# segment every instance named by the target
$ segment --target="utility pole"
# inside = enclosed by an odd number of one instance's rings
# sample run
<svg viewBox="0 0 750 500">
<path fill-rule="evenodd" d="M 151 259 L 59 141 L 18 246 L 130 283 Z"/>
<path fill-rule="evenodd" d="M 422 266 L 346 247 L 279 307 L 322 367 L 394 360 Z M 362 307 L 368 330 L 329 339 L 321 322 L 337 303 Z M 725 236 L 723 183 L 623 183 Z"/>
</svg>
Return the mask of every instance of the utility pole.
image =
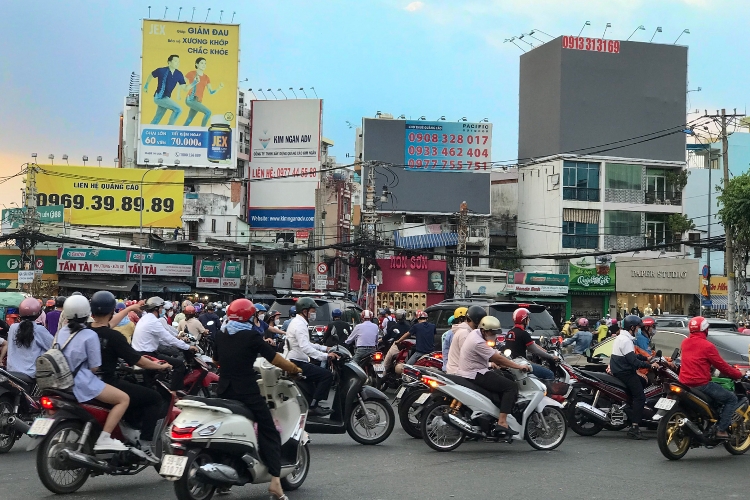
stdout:
<svg viewBox="0 0 750 500">
<path fill-rule="evenodd" d="M 373 164 L 367 165 L 368 170 L 365 200 L 365 210 L 362 215 L 362 222 L 364 241 L 366 245 L 376 240 L 376 226 L 377 218 L 375 210 L 375 169 Z M 364 288 L 365 276 L 368 263 L 363 253 L 360 257 L 361 275 L 359 296 L 361 299 L 363 292 L 368 290 Z M 374 273 L 371 273 L 371 281 L 374 281 Z M 368 308 L 368 303 L 366 300 L 364 308 Z M 372 302 L 376 305 L 376 299 Z"/>
<path fill-rule="evenodd" d="M 20 238 L 15 239 L 20 251 L 20 261 L 19 270 L 31 270 L 35 269 L 34 263 L 35 259 L 34 250 L 36 241 L 32 235 L 38 230 L 39 224 L 36 208 L 37 197 L 36 184 L 36 176 L 38 165 L 35 163 L 29 163 L 27 171 L 27 186 L 25 194 L 25 213 L 23 217 L 23 225 L 21 231 L 25 234 Z M 29 291 L 32 291 L 34 285 L 29 285 Z"/>
<path fill-rule="evenodd" d="M 465 201 L 461 203 L 458 218 L 457 228 L 458 238 L 456 266 L 456 280 L 454 292 L 454 297 L 459 298 L 465 298 L 467 289 L 466 282 L 466 246 L 468 235 L 468 207 Z"/>
</svg>

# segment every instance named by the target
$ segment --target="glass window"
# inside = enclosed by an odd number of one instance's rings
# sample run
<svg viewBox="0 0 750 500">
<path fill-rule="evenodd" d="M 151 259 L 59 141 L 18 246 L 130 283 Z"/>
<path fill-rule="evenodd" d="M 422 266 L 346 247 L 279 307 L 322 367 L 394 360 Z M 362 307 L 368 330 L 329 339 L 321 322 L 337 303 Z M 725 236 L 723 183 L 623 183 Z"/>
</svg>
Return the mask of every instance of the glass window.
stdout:
<svg viewBox="0 0 750 500">
<path fill-rule="evenodd" d="M 606 167 L 605 182 L 606 189 L 619 189 L 636 190 L 640 191 L 642 189 L 641 180 L 642 168 L 638 165 L 632 165 L 608 163 Z"/>
<path fill-rule="evenodd" d="M 563 248 L 579 248 L 594 249 L 598 248 L 598 225 L 576 222 L 564 221 L 562 227 L 563 236 L 562 237 L 562 244 Z"/>
<path fill-rule="evenodd" d="M 614 211 L 605 211 L 605 217 L 604 234 L 610 235 L 627 236 L 639 236 L 641 233 L 641 214 L 638 212 Z"/>
<path fill-rule="evenodd" d="M 564 161 L 563 177 L 563 199 L 567 200 L 590 201 L 599 201 L 599 163 Z"/>
</svg>

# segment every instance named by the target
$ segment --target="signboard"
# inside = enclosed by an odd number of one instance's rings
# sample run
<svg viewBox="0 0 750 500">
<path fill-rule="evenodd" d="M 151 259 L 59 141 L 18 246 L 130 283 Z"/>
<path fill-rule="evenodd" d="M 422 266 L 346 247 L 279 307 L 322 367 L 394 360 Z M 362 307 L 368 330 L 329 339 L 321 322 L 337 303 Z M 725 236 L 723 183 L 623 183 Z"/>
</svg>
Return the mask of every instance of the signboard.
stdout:
<svg viewBox="0 0 750 500">
<path fill-rule="evenodd" d="M 309 238 L 309 231 L 301 230 L 303 231 L 296 231 L 295 236 L 296 239 L 301 240 L 305 240 Z"/>
<path fill-rule="evenodd" d="M 56 223 L 62 225 L 64 221 L 64 207 L 61 205 L 52 205 L 50 206 L 38 207 L 36 211 L 39 221 L 43 224 L 47 224 Z M 2 209 L 2 228 L 3 232 L 20 227 L 23 223 L 24 218 L 27 211 L 26 207 L 20 208 Z"/>
<path fill-rule="evenodd" d="M 601 38 L 593 38 L 577 36 L 562 36 L 562 47 L 565 49 L 570 49 L 609 53 L 616 54 L 620 52 L 620 41 L 616 40 L 608 40 Z"/>
<path fill-rule="evenodd" d="M 13 280 L 17 280 L 17 273 L 21 270 L 21 258 L 20 251 L 9 249 L 0 249 L 0 279 Z M 57 254 L 57 250 L 36 250 L 33 264 L 33 268 L 42 272 L 43 279 L 52 280 L 57 280 L 56 272 Z"/>
<path fill-rule="evenodd" d="M 239 288 L 241 281 L 241 264 L 238 262 L 234 262 L 199 260 L 196 265 L 197 269 L 196 286 L 204 288 Z"/>
<path fill-rule="evenodd" d="M 317 265 L 317 270 L 318 274 L 323 275 L 327 274 L 328 268 L 327 264 L 322 262 Z"/>
<path fill-rule="evenodd" d="M 658 259 L 618 257 L 616 273 L 617 285 L 617 292 L 646 293 L 661 293 L 698 294 L 701 286 L 698 276 L 700 271 L 699 261 L 695 259 Z"/>
<path fill-rule="evenodd" d="M 175 254 L 164 254 L 149 252 L 127 251 L 127 274 L 142 274 L 148 276 L 163 276 L 188 277 L 192 276 L 193 272 L 192 266 L 193 260 L 191 255 Z"/>
<path fill-rule="evenodd" d="M 589 264 L 585 266 L 578 266 L 571 263 L 569 266 L 569 289 L 572 291 L 596 291 L 604 293 L 610 293 L 615 291 L 616 268 L 615 263 Z"/>
<path fill-rule="evenodd" d="M 310 229 L 314 228 L 315 208 L 311 207 L 306 208 L 298 207 L 291 208 L 289 207 L 265 207 L 261 208 L 252 206 L 249 210 L 249 221 L 252 228 L 261 229 Z"/>
<path fill-rule="evenodd" d="M 141 267 L 144 275 L 155 276 L 179 276 L 188 277 L 193 275 L 192 255 L 172 254 L 105 249 L 63 248 L 58 249 L 57 272 L 85 274 L 122 274 L 137 275 L 141 274 Z"/>
<path fill-rule="evenodd" d="M 21 284 L 33 283 L 35 274 L 34 270 L 21 270 L 23 271 L 18 271 L 17 278 L 18 283 Z"/>
<path fill-rule="evenodd" d="M 140 102 L 140 128 L 138 150 L 138 164 L 144 164 L 146 160 L 155 165 L 158 159 L 171 166 L 178 159 L 180 166 L 233 168 L 236 161 L 239 58 L 239 25 L 143 20 L 142 66 L 141 81 L 143 85 Z"/>
<path fill-rule="evenodd" d="M 568 275 L 558 274 L 535 273 L 513 272 L 508 272 L 508 283 L 506 286 L 505 291 L 523 294 L 568 294 Z"/>
<path fill-rule="evenodd" d="M 432 122 L 407 120 L 405 124 L 405 161 L 407 170 L 446 172 L 490 172 L 491 166 L 492 123 L 451 122 L 443 121 Z"/>
<path fill-rule="evenodd" d="M 315 284 L 315 288 L 318 290 L 327 290 L 328 286 L 328 281 L 327 276 L 323 275 L 316 275 Z"/>
<path fill-rule="evenodd" d="M 142 221 L 144 227 L 182 228 L 184 174 L 182 170 L 159 170 L 45 165 L 37 167 L 36 184 L 38 210 L 44 211 L 44 207 L 62 205 L 65 211 L 70 210 L 70 223 L 76 225 L 139 227 Z"/>
<path fill-rule="evenodd" d="M 722 296 L 726 297 L 728 293 L 728 284 L 727 277 L 723 276 L 710 276 L 710 296 Z M 707 288 L 709 280 L 700 278 L 700 285 L 701 295 L 705 297 L 709 296 Z"/>
</svg>

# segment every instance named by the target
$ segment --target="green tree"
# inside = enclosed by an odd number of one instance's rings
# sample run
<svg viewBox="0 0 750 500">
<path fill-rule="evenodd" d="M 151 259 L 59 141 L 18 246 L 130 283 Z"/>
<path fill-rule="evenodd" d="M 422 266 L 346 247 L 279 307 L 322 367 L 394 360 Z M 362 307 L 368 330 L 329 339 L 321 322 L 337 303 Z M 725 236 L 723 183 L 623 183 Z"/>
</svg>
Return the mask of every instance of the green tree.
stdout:
<svg viewBox="0 0 750 500">
<path fill-rule="evenodd" d="M 677 235 L 681 235 L 690 230 L 696 229 L 692 219 L 688 218 L 685 214 L 671 214 L 667 219 L 667 226 L 673 234 Z"/>
<path fill-rule="evenodd" d="M 718 200 L 720 207 L 717 215 L 727 234 L 731 235 L 738 246 L 746 248 L 750 245 L 750 173 L 745 173 L 731 179 L 726 187 L 719 189 L 720 193 Z"/>
</svg>

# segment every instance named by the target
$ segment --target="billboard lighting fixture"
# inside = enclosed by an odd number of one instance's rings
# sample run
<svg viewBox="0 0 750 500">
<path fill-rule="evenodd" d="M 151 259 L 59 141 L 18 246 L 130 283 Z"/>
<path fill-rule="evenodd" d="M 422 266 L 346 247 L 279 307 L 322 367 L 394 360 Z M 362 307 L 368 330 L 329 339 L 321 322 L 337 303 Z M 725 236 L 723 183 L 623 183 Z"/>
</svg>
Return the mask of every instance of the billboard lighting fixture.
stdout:
<svg viewBox="0 0 750 500">
<path fill-rule="evenodd" d="M 660 26 L 658 27 L 657 27 L 650 40 L 649 41 L 650 44 L 654 38 L 656 34 L 657 33 L 661 33 L 662 31 L 662 27 Z"/>
<path fill-rule="evenodd" d="M 426 120 L 426 118 L 423 114 L 422 116 L 420 116 L 419 120 Z"/>
<path fill-rule="evenodd" d="M 32 153 L 31 156 L 32 158 L 36 158 L 38 157 L 37 153 Z"/>
<path fill-rule="evenodd" d="M 293 94 L 295 98 L 296 100 L 297 98 L 297 96 L 293 88 L 291 87 L 289 87 L 289 89 Z"/>
<path fill-rule="evenodd" d="M 54 158 L 55 158 L 54 154 L 50 154 L 49 153 L 48 158 L 51 162 L 52 165 L 54 165 Z"/>
<path fill-rule="evenodd" d="M 481 120 L 481 122 L 486 123 L 488 122 L 488 118 L 485 118 Z"/>
<path fill-rule="evenodd" d="M 303 87 L 300 87 L 299 90 L 302 91 L 305 96 L 306 99 L 307 97 L 306 93 Z"/>
<path fill-rule="evenodd" d="M 175 159 L 174 164 L 176 166 L 178 166 L 180 164 L 180 160 L 179 159 Z"/>
<path fill-rule="evenodd" d="M 604 39 L 606 34 L 606 31 L 611 27 L 611 23 L 606 23 L 605 29 L 603 35 L 602 34 L 602 39 Z"/>
<path fill-rule="evenodd" d="M 460 122 L 464 122 L 468 121 L 466 117 L 465 116 L 463 117 L 456 121 Z"/>
<path fill-rule="evenodd" d="M 158 161 L 158 162 L 160 165 L 163 164 L 163 158 L 159 158 Z"/>
<path fill-rule="evenodd" d="M 446 119 L 444 115 L 441 115 L 439 119 L 437 120 L 440 121 L 445 121 Z"/>
<path fill-rule="evenodd" d="M 398 116 L 398 119 L 406 119 L 405 114 L 402 114 Z"/>
<path fill-rule="evenodd" d="M 643 25 L 639 25 L 631 34 L 626 40 L 627 41 L 639 30 L 645 30 L 645 26 Z"/>
<path fill-rule="evenodd" d="M 288 99 L 286 95 L 284 93 L 281 88 L 277 89 L 277 91 L 279 91 L 284 96 L 285 100 Z"/>
<path fill-rule="evenodd" d="M 591 22 L 586 20 L 580 31 L 578 36 L 580 37 L 582 32 L 586 26 L 590 26 L 591 24 Z"/>
<path fill-rule="evenodd" d="M 88 156 L 84 155 L 82 158 L 82 160 L 85 167 L 86 163 L 88 160 L 89 159 Z"/>
<path fill-rule="evenodd" d="M 690 34 L 690 30 L 688 29 L 684 29 L 677 38 L 673 44 L 673 45 L 677 43 L 677 42 L 683 34 Z"/>
<path fill-rule="evenodd" d="M 266 90 L 271 93 L 273 95 L 274 99 L 278 100 L 277 99 L 277 98 L 271 89 L 270 88 Z"/>
</svg>

